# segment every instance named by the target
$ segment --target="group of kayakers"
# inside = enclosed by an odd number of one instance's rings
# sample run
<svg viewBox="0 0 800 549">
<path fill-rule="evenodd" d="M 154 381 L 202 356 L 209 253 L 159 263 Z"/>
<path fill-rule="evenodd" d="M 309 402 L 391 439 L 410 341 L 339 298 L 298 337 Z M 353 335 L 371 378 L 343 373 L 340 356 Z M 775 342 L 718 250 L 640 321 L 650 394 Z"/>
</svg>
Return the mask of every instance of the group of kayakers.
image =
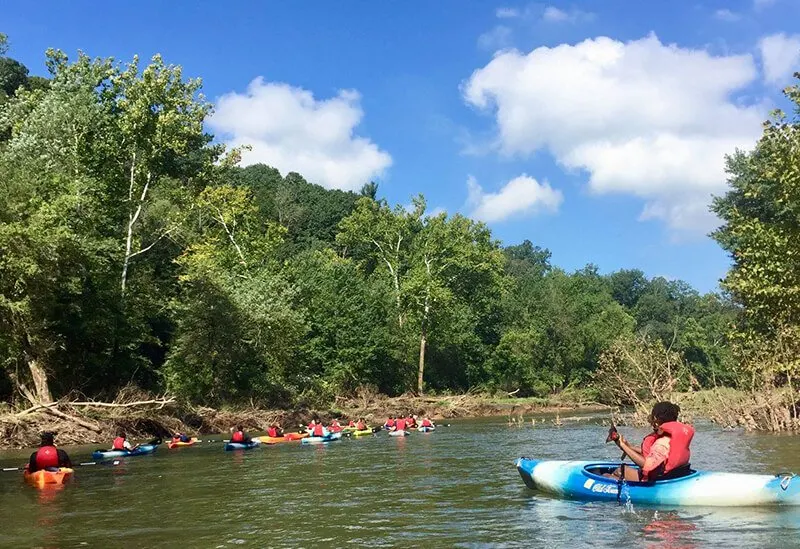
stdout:
<svg viewBox="0 0 800 549">
<path fill-rule="evenodd" d="M 384 424 L 383 429 L 391 431 L 402 431 L 412 429 L 419 427 L 430 428 L 434 428 L 435 426 L 428 416 L 424 418 L 418 423 L 418 418 L 416 415 L 406 414 L 408 415 L 390 416 Z"/>
</svg>

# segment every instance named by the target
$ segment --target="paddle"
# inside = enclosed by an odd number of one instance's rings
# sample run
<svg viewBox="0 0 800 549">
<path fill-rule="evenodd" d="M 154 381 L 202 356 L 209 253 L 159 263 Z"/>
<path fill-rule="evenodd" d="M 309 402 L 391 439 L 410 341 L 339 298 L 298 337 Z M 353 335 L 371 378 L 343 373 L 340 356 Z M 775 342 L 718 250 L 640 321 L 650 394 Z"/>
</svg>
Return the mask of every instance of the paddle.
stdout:
<svg viewBox="0 0 800 549">
<path fill-rule="evenodd" d="M 606 439 L 606 443 L 618 440 L 620 437 L 615 425 L 612 423 L 609 429 L 608 434 Z M 620 459 L 622 462 L 628 456 L 624 450 Z"/>
<path fill-rule="evenodd" d="M 72 469 L 79 466 L 92 466 L 99 465 L 116 466 L 122 463 L 120 460 L 113 460 L 110 461 L 84 462 L 72 465 Z M 13 467 L 3 468 L 2 471 L 4 472 L 19 471 L 24 470 L 27 468 L 24 466 L 22 467 Z"/>
</svg>

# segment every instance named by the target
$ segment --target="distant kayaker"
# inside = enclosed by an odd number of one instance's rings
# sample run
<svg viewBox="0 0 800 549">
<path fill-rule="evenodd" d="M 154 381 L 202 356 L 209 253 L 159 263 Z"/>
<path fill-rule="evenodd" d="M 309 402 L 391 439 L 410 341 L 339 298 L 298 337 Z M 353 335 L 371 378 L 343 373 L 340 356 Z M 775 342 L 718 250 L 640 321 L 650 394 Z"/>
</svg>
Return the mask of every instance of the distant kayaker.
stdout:
<svg viewBox="0 0 800 549">
<path fill-rule="evenodd" d="M 384 425 L 384 428 L 388 430 L 392 430 L 395 426 L 395 417 L 390 415 Z"/>
<path fill-rule="evenodd" d="M 44 432 L 41 436 L 41 443 L 39 449 L 31 454 L 28 466 L 28 472 L 32 473 L 43 469 L 65 467 L 72 467 L 71 460 L 64 450 L 56 448 L 54 442 L 54 433 L 50 432 Z"/>
<path fill-rule="evenodd" d="M 267 433 L 269 437 L 278 438 L 284 436 L 283 430 L 278 423 L 272 425 L 267 429 Z"/>
<path fill-rule="evenodd" d="M 356 426 L 354 420 L 350 419 L 347 426 L 349 428 L 355 428 Z"/>
<path fill-rule="evenodd" d="M 123 431 L 119 431 L 116 438 L 113 440 L 111 451 L 124 451 L 131 452 L 135 450 L 139 447 L 139 444 L 132 446 L 128 440 L 127 442 L 127 434 Z"/>
<path fill-rule="evenodd" d="M 625 467 L 624 464 L 610 475 L 620 479 L 624 475 L 625 480 L 636 481 L 664 480 L 684 476 L 690 472 L 690 444 L 694 434 L 694 427 L 677 421 L 681 408 L 670 402 L 659 402 L 654 405 L 649 418 L 653 432 L 645 437 L 641 446 L 633 446 L 612 426 L 609 430 L 607 441 L 613 441 L 639 468 Z"/>
<path fill-rule="evenodd" d="M 246 433 L 242 425 L 237 425 L 231 437 L 230 442 L 234 443 L 238 443 L 249 444 L 252 440 L 249 434 Z"/>
<path fill-rule="evenodd" d="M 391 430 L 396 431 L 405 431 L 406 429 L 406 421 L 404 418 L 400 417 L 395 421 L 394 429 Z"/>
<path fill-rule="evenodd" d="M 315 424 L 314 425 L 311 431 L 311 436 L 318 437 L 322 437 L 328 434 L 321 421 L 319 422 L 311 422 Z"/>
<path fill-rule="evenodd" d="M 433 428 L 435 427 L 433 423 L 430 419 L 426 417 L 425 419 L 424 417 L 421 423 L 421 426 L 425 428 Z"/>
<path fill-rule="evenodd" d="M 417 427 L 416 423 L 416 419 L 413 415 L 409 414 L 408 415 L 406 419 L 406 424 L 408 428 L 413 428 Z"/>
<path fill-rule="evenodd" d="M 356 430 L 361 431 L 367 430 L 367 426 L 365 421 L 362 417 L 356 424 Z"/>
<path fill-rule="evenodd" d="M 330 424 L 329 426 L 329 430 L 334 433 L 341 432 L 342 430 L 341 424 L 340 424 L 338 420 L 334 419 L 333 419 Z"/>
<path fill-rule="evenodd" d="M 179 432 L 178 432 L 174 434 L 172 438 L 173 442 L 178 442 L 187 443 L 191 442 L 191 437 L 183 433 Z"/>
</svg>

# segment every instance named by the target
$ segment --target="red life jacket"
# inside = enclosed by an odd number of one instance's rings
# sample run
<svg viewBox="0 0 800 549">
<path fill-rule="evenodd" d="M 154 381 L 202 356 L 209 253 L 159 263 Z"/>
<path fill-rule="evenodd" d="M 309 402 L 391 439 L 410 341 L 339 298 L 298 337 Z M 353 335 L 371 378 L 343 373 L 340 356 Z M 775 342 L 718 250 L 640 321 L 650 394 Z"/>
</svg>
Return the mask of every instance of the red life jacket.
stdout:
<svg viewBox="0 0 800 549">
<path fill-rule="evenodd" d="M 432 422 L 428 419 L 423 419 L 422 423 L 422 427 L 432 427 Z"/>
<path fill-rule="evenodd" d="M 331 422 L 329 429 L 330 431 L 335 433 L 340 431 L 342 430 L 341 425 L 338 423 L 339 422 L 335 420 Z"/>
<path fill-rule="evenodd" d="M 324 435 L 323 426 L 320 422 L 314 426 L 312 435 L 316 437 L 321 437 Z"/>
<path fill-rule="evenodd" d="M 44 469 L 50 467 L 59 467 L 59 461 L 57 449 L 53 446 L 43 446 L 36 452 L 36 464 L 38 469 Z"/>
<path fill-rule="evenodd" d="M 123 437 L 116 437 L 113 442 L 112 446 L 113 450 L 125 450 L 124 446 L 124 442 L 127 440 Z"/>
<path fill-rule="evenodd" d="M 269 437 L 278 437 L 277 429 L 274 427 L 269 427 L 267 431 Z"/>
<path fill-rule="evenodd" d="M 390 427 L 394 427 L 395 425 L 395 420 L 392 419 L 388 419 L 386 423 L 387 426 Z"/>
<path fill-rule="evenodd" d="M 664 423 L 659 427 L 670 436 L 670 447 L 665 469 L 665 474 L 679 467 L 689 464 L 690 458 L 690 449 L 689 447 L 695 432 L 694 428 L 690 425 L 676 421 Z"/>
<path fill-rule="evenodd" d="M 348 423 L 348 427 L 355 427 L 355 422 L 352 420 L 351 419 Z"/>
<path fill-rule="evenodd" d="M 644 437 L 642 444 L 642 455 L 646 457 L 649 454 L 652 447 L 655 442 L 659 437 L 657 433 L 653 432 Z"/>
<path fill-rule="evenodd" d="M 363 422 L 359 421 L 356 425 L 356 429 L 360 431 L 362 430 L 366 430 L 366 424 Z"/>
<path fill-rule="evenodd" d="M 241 443 L 244 442 L 244 433 L 241 431 L 238 431 L 234 432 L 231 438 L 231 442 Z"/>
<path fill-rule="evenodd" d="M 400 419 L 396 421 L 395 426 L 397 431 L 404 431 L 406 427 L 406 423 L 404 419 Z"/>
</svg>

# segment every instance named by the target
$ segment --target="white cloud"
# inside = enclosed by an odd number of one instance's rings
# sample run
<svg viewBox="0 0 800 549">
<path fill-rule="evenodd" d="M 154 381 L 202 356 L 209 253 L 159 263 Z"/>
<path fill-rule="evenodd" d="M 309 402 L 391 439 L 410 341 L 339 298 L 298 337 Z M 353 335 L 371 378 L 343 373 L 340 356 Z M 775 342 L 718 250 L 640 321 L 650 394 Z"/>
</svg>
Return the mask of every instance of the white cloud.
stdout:
<svg viewBox="0 0 800 549">
<path fill-rule="evenodd" d="M 273 166 L 282 172 L 297 171 L 309 180 L 329 188 L 356 190 L 366 182 L 382 174 L 392 163 L 391 156 L 368 139 L 353 134 L 363 116 L 359 94 L 352 90 L 342 90 L 334 97 L 318 101 L 309 91 L 282 83 L 266 82 L 260 76 L 250 83 L 245 93 L 229 92 L 218 99 L 215 112 L 209 121 L 211 128 L 224 135 L 228 143 L 234 146 L 249 144 L 253 150 L 243 152 L 243 165 L 263 163 Z"/>
<path fill-rule="evenodd" d="M 759 42 L 759 49 L 762 59 L 765 82 L 769 84 L 778 84 L 785 83 L 791 79 L 793 72 L 800 69 L 800 35 L 787 36 L 783 32 L 762 38 Z"/>
<path fill-rule="evenodd" d="M 470 217 L 490 223 L 504 220 L 516 214 L 539 211 L 545 211 L 556 212 L 563 201 L 563 196 L 560 191 L 552 188 L 547 182 L 541 184 L 525 173 L 511 180 L 496 193 L 485 193 L 473 176 L 468 176 L 468 205 L 471 209 Z"/>
<path fill-rule="evenodd" d="M 503 25 L 496 25 L 495 27 L 479 36 L 478 41 L 479 47 L 486 50 L 496 50 L 508 47 L 511 45 L 513 32 L 510 27 Z"/>
<path fill-rule="evenodd" d="M 714 18 L 721 21 L 730 22 L 735 22 L 741 20 L 741 15 L 732 11 L 728 9 L 720 9 L 715 11 Z"/>
<path fill-rule="evenodd" d="M 542 13 L 542 19 L 547 22 L 554 23 L 560 23 L 564 22 L 571 23 L 575 23 L 584 21 L 588 21 L 594 18 L 594 14 L 577 9 L 572 9 L 568 12 L 560 9 L 554 6 L 547 6 Z"/>
<path fill-rule="evenodd" d="M 641 217 L 663 219 L 674 230 L 705 231 L 713 227 L 716 220 L 707 210 L 711 195 L 725 190 L 724 155 L 738 148 L 751 148 L 758 137 L 767 111 L 762 105 L 742 106 L 730 97 L 758 77 L 752 55 L 712 56 L 708 52 L 662 44 L 654 34 L 639 40 L 623 43 L 603 36 L 574 45 L 563 44 L 554 48 L 540 47 L 526 54 L 511 50 L 497 55 L 484 67 L 475 71 L 462 88 L 467 103 L 494 113 L 498 131 L 496 148 L 506 155 L 527 155 L 541 149 L 549 150 L 563 168 L 588 172 L 590 189 L 598 193 L 621 192 L 643 197 L 647 203 Z"/>
<path fill-rule="evenodd" d="M 495 14 L 497 18 L 503 19 L 507 19 L 516 18 L 520 16 L 519 10 L 515 8 L 501 7 L 496 10 Z"/>
</svg>

